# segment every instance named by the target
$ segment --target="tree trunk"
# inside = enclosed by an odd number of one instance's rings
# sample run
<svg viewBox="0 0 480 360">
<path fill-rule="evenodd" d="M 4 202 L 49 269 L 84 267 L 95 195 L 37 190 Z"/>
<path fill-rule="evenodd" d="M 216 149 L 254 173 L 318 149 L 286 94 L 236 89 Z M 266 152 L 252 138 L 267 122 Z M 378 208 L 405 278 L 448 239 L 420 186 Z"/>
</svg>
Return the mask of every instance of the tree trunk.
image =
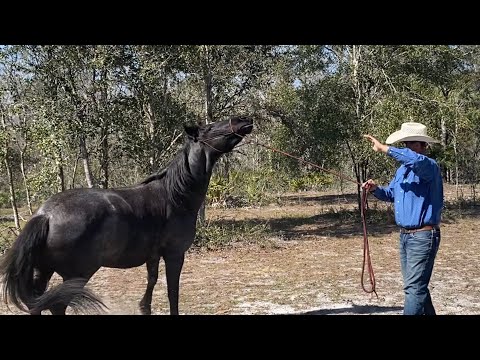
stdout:
<svg viewBox="0 0 480 360">
<path fill-rule="evenodd" d="M 6 155 L 4 161 L 7 173 L 7 177 L 9 185 L 10 196 L 10 200 L 13 212 L 15 227 L 18 233 L 21 230 L 18 211 L 16 200 L 14 185 L 10 162 L 9 162 L 8 158 L 9 156 L 8 152 L 8 148 L 7 150 Z"/>
<path fill-rule="evenodd" d="M 441 119 L 441 145 L 445 153 L 446 150 L 447 144 L 447 131 L 446 122 L 444 116 L 442 116 Z M 443 169 L 443 177 L 445 181 L 448 181 L 448 170 L 446 166 Z"/>
<path fill-rule="evenodd" d="M 209 48 L 206 44 L 204 47 L 204 52 L 203 75 L 205 96 L 205 125 L 213 122 L 212 89 L 212 76 L 210 60 Z"/>
<path fill-rule="evenodd" d="M 358 76 L 361 53 L 361 45 L 353 45 L 351 49 L 350 58 L 350 64 L 352 68 L 352 88 L 354 92 L 355 96 L 355 113 L 357 121 L 357 124 L 361 125 L 362 121 L 363 113 L 361 105 L 362 99 L 362 92 L 360 86 L 359 74 Z M 361 183 L 361 164 L 356 160 L 353 152 L 347 140 L 347 145 L 354 168 L 355 175 L 357 183 Z M 361 217 L 361 188 L 359 184 L 357 184 L 357 197 L 358 209 Z"/>
<path fill-rule="evenodd" d="M 29 137 L 28 134 L 27 120 L 26 116 L 23 116 L 22 119 L 21 133 L 22 133 L 24 139 L 24 143 L 22 146 L 18 140 L 17 143 L 17 147 L 19 152 L 20 158 L 20 167 L 25 190 L 26 199 L 27 203 L 27 207 L 30 215 L 34 214 L 32 210 L 31 200 L 25 167 L 25 154 L 28 144 Z"/>
<path fill-rule="evenodd" d="M 100 162 L 101 180 L 102 188 L 107 189 L 109 186 L 109 144 L 108 140 L 109 130 L 109 118 L 108 113 L 106 110 L 108 106 L 107 101 L 108 101 L 107 86 L 108 88 L 107 73 L 107 69 L 103 69 L 101 72 L 101 97 L 100 102 L 101 110 L 99 110 L 99 106 L 97 106 L 97 112 L 100 117 L 101 121 L 101 129 L 100 133 L 101 141 L 101 157 Z"/>
<path fill-rule="evenodd" d="M 65 182 L 64 169 L 62 162 L 62 154 L 61 150 L 57 150 L 59 151 L 55 153 L 55 161 L 57 173 L 57 192 L 62 192 L 66 190 L 65 186 Z"/>
<path fill-rule="evenodd" d="M 86 117 L 86 109 L 82 102 L 81 98 L 77 91 L 75 84 L 75 78 L 76 74 L 74 74 L 73 68 L 68 68 L 68 84 L 64 85 L 65 90 L 70 97 L 71 102 L 76 110 L 76 115 L 78 122 L 79 127 L 77 131 L 81 132 L 80 133 L 79 138 L 79 143 L 80 157 L 83 163 L 86 183 L 88 188 L 94 188 L 94 183 L 93 176 L 90 168 L 89 157 L 87 149 L 86 140 L 86 135 L 83 131 L 82 127 L 87 125 Z"/>
<path fill-rule="evenodd" d="M 102 153 L 101 151 L 102 156 L 100 164 L 101 168 L 102 177 L 101 181 L 103 189 L 107 189 L 109 185 L 109 159 L 108 136 L 108 125 L 104 124 L 101 131 L 101 145 Z"/>
<path fill-rule="evenodd" d="M 360 82 L 358 76 L 359 60 L 361 52 L 361 46 L 352 45 L 352 49 L 351 58 L 352 72 L 352 76 L 353 88 L 355 95 L 355 111 L 357 119 L 360 123 L 362 115 L 361 106 L 361 95 Z"/>
<path fill-rule="evenodd" d="M 59 186 L 58 191 L 61 192 L 65 191 L 65 184 L 64 169 L 62 164 L 60 163 L 57 164 L 58 171 L 57 176 L 58 184 Z"/>
<path fill-rule="evenodd" d="M 80 156 L 82 160 L 84 167 L 85 177 L 88 188 L 92 188 L 94 187 L 94 183 L 92 174 L 90 168 L 88 153 L 86 145 L 86 141 L 85 136 L 83 133 L 80 137 Z"/>
<path fill-rule="evenodd" d="M 155 157 L 155 138 L 154 140 L 156 130 L 155 127 L 154 116 L 151 104 L 148 99 L 143 101 L 145 101 L 143 105 L 143 111 L 145 115 L 145 120 L 147 125 L 149 149 L 150 151 L 149 162 L 149 166 L 147 170 L 148 173 L 152 173 L 155 169 L 156 158 Z"/>
<path fill-rule="evenodd" d="M 473 206 L 476 206 L 476 185 L 477 184 L 473 183 L 471 185 L 471 190 L 473 202 Z"/>
<path fill-rule="evenodd" d="M 12 208 L 14 219 L 15 226 L 17 233 L 21 230 L 16 200 L 15 191 L 13 177 L 11 169 L 11 165 L 9 159 L 9 152 L 8 139 L 5 139 L 4 148 L 5 149 L 4 154 L 5 155 L 4 162 L 7 174 L 7 178 L 9 186 L 10 196 L 10 200 Z M 5 134 L 7 129 L 3 113 L 1 118 L 2 122 L 2 126 Z"/>
<path fill-rule="evenodd" d="M 361 201 L 361 188 L 359 184 L 361 182 L 360 165 L 361 164 L 354 164 L 355 176 L 357 182 L 357 201 L 358 209 L 361 215 L 362 202 Z"/>
<path fill-rule="evenodd" d="M 357 183 L 361 183 L 360 167 L 355 158 L 354 154 L 348 141 L 346 141 L 347 148 L 349 152 L 350 157 L 352 161 L 353 166 L 356 179 Z M 357 198 L 358 210 L 361 217 L 361 188 L 359 184 L 357 184 Z"/>
<path fill-rule="evenodd" d="M 75 181 L 76 175 L 78 164 L 80 157 L 77 157 L 75 161 L 74 167 L 72 171 L 72 174 L 70 187 L 71 189 L 75 188 Z"/>
<path fill-rule="evenodd" d="M 205 98 L 205 124 L 213 123 L 212 88 L 212 77 L 210 59 L 209 48 L 206 44 L 203 48 L 204 49 L 203 66 L 203 75 Z M 199 210 L 198 221 L 202 226 L 205 222 L 206 217 L 205 208 L 205 202 L 203 202 Z"/>
<path fill-rule="evenodd" d="M 459 199 L 459 174 L 458 176 L 459 171 L 458 160 L 457 145 L 458 125 L 456 118 L 455 117 L 455 134 L 453 140 L 453 145 L 455 160 L 455 182 L 456 192 L 457 202 Z"/>
<path fill-rule="evenodd" d="M 26 197 L 28 210 L 30 215 L 34 214 L 33 213 L 32 208 L 31 201 L 28 184 L 27 177 L 25 170 L 24 151 L 25 150 L 20 150 L 20 166 L 22 174 L 23 181 L 25 189 L 25 193 Z"/>
</svg>

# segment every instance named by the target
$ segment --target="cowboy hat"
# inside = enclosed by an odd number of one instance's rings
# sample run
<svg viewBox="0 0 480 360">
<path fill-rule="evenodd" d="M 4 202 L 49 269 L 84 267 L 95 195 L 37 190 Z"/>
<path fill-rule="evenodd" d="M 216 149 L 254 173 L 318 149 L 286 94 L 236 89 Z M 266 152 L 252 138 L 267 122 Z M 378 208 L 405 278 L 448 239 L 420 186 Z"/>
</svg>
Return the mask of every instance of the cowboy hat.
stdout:
<svg viewBox="0 0 480 360">
<path fill-rule="evenodd" d="M 427 130 L 426 126 L 420 123 L 412 122 L 406 122 L 401 125 L 401 129 L 393 133 L 386 139 L 385 144 L 392 144 L 396 142 L 405 141 L 418 141 L 430 143 L 436 143 L 440 142 L 427 135 Z"/>
</svg>

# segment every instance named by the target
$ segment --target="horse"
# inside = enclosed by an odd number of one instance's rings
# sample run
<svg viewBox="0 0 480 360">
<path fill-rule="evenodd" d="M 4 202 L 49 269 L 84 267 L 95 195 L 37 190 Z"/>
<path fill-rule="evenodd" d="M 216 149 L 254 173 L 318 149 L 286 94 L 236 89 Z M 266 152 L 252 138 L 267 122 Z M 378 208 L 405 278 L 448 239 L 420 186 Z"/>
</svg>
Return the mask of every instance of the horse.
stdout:
<svg viewBox="0 0 480 360">
<path fill-rule="evenodd" d="M 43 203 L 28 222 L 0 263 L 4 301 L 8 304 L 8 300 L 21 310 L 33 315 L 41 315 L 41 311 L 48 310 L 55 315 L 65 315 L 68 306 L 76 313 L 108 309 L 101 299 L 85 286 L 89 280 L 101 267 L 120 268 L 131 268 L 146 264 L 148 282 L 145 293 L 139 304 L 141 314 L 150 315 L 153 290 L 157 282 L 160 259 L 164 259 L 170 314 L 178 316 L 179 282 L 186 252 L 194 242 L 198 212 L 205 199 L 214 165 L 222 155 L 232 151 L 253 128 L 253 119 L 243 116 L 233 116 L 228 119 L 202 126 L 196 125 L 184 125 L 186 139 L 183 147 L 165 168 L 133 186 L 108 189 L 86 188 L 70 189 L 52 196 Z M 63 282 L 47 291 L 49 281 L 54 272 L 62 276 Z"/>
</svg>

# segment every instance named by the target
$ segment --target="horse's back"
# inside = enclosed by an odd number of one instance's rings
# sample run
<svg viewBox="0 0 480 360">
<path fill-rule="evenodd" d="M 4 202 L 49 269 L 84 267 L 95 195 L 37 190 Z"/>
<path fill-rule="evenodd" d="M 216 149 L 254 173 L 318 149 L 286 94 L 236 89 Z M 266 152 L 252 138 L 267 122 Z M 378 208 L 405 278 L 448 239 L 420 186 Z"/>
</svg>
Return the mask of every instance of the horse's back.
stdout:
<svg viewBox="0 0 480 360">
<path fill-rule="evenodd" d="M 142 248 L 146 254 L 150 247 L 149 237 L 142 233 L 147 227 L 140 225 L 141 220 L 137 214 L 143 210 L 135 210 L 131 204 L 114 189 L 75 189 L 56 194 L 47 200 L 39 209 L 37 213 L 49 217 L 49 232 L 47 240 L 46 256 L 50 262 L 59 266 L 63 264 L 70 264 L 74 267 L 82 267 L 81 263 L 85 262 L 96 267 L 101 266 L 128 267 L 141 265 L 145 260 L 145 255 L 134 250 Z"/>
<path fill-rule="evenodd" d="M 38 209 L 37 214 L 46 216 L 49 220 L 51 234 L 55 235 L 56 233 L 69 235 L 67 237 L 73 239 L 78 237 L 103 220 L 107 217 L 115 214 L 115 208 L 108 199 L 112 191 L 96 189 L 74 189 L 55 194 L 51 197 Z"/>
</svg>

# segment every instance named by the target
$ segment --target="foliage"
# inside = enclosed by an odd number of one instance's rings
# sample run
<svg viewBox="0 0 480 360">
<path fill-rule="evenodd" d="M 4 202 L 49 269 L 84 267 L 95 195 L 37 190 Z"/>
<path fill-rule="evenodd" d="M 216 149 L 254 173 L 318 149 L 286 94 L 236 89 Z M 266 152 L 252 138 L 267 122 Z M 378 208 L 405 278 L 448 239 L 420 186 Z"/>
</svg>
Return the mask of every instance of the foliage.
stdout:
<svg viewBox="0 0 480 360">
<path fill-rule="evenodd" d="M 300 177 L 295 177 L 289 181 L 289 186 L 290 190 L 295 192 L 300 191 L 310 190 L 321 191 L 326 189 L 333 185 L 337 179 L 334 178 L 334 175 L 330 174 L 322 173 L 320 169 L 319 172 L 312 172 Z"/>
<path fill-rule="evenodd" d="M 207 199 L 210 204 L 220 204 L 226 206 L 236 206 L 259 205 L 270 203 L 273 199 L 274 192 L 281 192 L 285 191 L 287 182 L 286 176 L 279 173 L 273 170 L 265 170 L 261 171 L 244 171 L 246 172 L 232 171 L 228 178 L 217 175 L 212 176 L 207 194 Z"/>
<path fill-rule="evenodd" d="M 373 178 L 381 182 L 390 181 L 397 164 L 374 151 L 361 135 L 369 133 L 383 141 L 405 121 L 419 121 L 428 126 L 429 134 L 442 142 L 430 149 L 430 155 L 439 161 L 446 182 L 476 184 L 480 178 L 480 46 L 475 45 L 111 45 L 9 45 L 0 47 L 0 114 L 5 124 L 0 130 L 0 194 L 9 194 L 3 159 L 8 150 L 15 190 L 21 207 L 25 199 L 25 183 L 35 203 L 60 190 L 62 180 L 65 188 L 88 186 L 87 171 L 91 172 L 93 186 L 121 186 L 132 185 L 167 164 L 182 144 L 183 124 L 218 120 L 233 114 L 248 114 L 254 117 L 256 130 L 247 138 L 259 141 L 328 169 L 339 171 L 351 178 Z M 226 206 L 260 205 L 275 201 L 278 194 L 287 191 L 321 190 L 334 185 L 338 180 L 296 160 L 266 149 L 240 148 L 245 157 L 228 157 L 228 164 L 212 177 L 207 196 L 210 204 Z M 25 180 L 20 167 L 21 153 L 24 158 Z"/>
<path fill-rule="evenodd" d="M 2 192 L 4 191 L 0 192 L 0 208 L 5 208 L 10 205 L 10 199 L 9 201 L 10 195 L 6 192 Z"/>
</svg>

